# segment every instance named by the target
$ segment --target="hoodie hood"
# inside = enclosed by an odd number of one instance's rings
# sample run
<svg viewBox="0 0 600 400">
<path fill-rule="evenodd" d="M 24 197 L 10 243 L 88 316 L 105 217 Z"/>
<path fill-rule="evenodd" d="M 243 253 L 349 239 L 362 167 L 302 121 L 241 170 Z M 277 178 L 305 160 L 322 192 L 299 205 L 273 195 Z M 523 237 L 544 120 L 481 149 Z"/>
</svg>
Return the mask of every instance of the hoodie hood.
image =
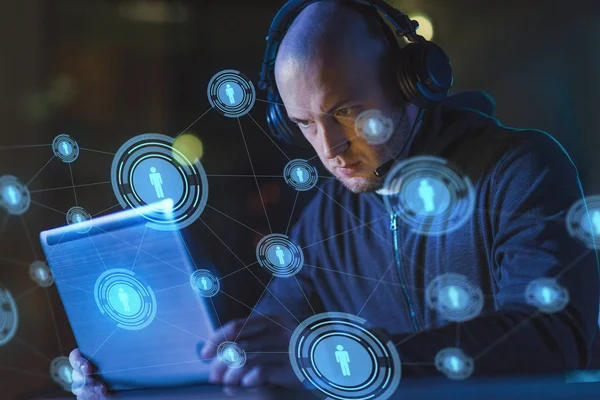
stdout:
<svg viewBox="0 0 600 400">
<path fill-rule="evenodd" d="M 493 116 L 495 109 L 495 103 L 492 97 L 484 91 L 476 90 L 469 90 L 454 93 L 435 107 L 425 112 L 421 126 L 414 139 L 409 156 L 424 153 L 434 155 L 439 153 L 465 134 L 467 130 L 475 126 L 484 126 L 498 123 Z"/>
<path fill-rule="evenodd" d="M 492 97 L 484 91 L 475 90 L 457 92 L 449 96 L 435 107 L 426 111 L 419 129 L 414 135 L 412 141 L 405 152 L 397 160 L 401 160 L 422 154 L 437 155 L 465 135 L 467 131 L 477 126 L 484 126 L 497 123 L 493 115 L 495 108 L 495 103 Z M 379 191 L 373 196 L 367 197 L 376 198 L 381 207 L 384 201 L 379 196 L 387 194 L 383 191 Z"/>
</svg>

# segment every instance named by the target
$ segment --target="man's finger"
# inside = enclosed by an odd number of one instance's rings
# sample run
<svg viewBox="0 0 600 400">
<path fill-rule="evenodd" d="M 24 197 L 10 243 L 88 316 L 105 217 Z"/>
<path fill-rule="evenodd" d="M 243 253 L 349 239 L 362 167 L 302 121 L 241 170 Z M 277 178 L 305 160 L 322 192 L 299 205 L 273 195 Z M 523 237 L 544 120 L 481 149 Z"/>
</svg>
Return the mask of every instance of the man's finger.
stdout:
<svg viewBox="0 0 600 400">
<path fill-rule="evenodd" d="M 224 374 L 222 384 L 230 386 L 239 386 L 243 377 L 250 371 L 250 367 L 246 365 L 240 368 L 230 368 L 228 367 Z"/>
<path fill-rule="evenodd" d="M 69 355 L 69 360 L 72 368 L 75 369 L 80 369 L 81 367 L 81 363 L 84 359 L 81 354 L 78 348 L 72 350 Z"/>
<path fill-rule="evenodd" d="M 241 385 L 245 387 L 253 387 L 263 385 L 267 382 L 266 380 L 267 372 L 267 368 L 263 366 L 258 365 L 253 367 L 242 377 L 241 381 Z"/>
<path fill-rule="evenodd" d="M 245 327 L 243 324 L 236 333 L 238 340 L 243 339 L 248 339 L 258 335 L 262 335 L 265 331 L 280 332 L 285 331 L 285 324 L 282 323 L 282 318 L 279 316 L 270 316 L 266 317 L 261 315 L 252 315 L 245 323 Z"/>
<path fill-rule="evenodd" d="M 237 345 L 247 353 L 260 353 L 269 352 L 275 354 L 283 353 L 288 354 L 289 345 L 290 341 L 290 337 L 280 332 L 267 332 L 262 337 L 249 340 L 238 340 Z"/>
<path fill-rule="evenodd" d="M 265 334 L 273 333 L 274 338 L 279 338 L 283 329 L 284 329 L 262 316 L 254 316 L 247 319 L 239 319 L 231 321 L 226 324 L 221 328 L 216 330 L 206 342 L 200 355 L 204 358 L 211 358 L 216 356 L 218 345 L 224 341 L 233 341 L 248 340 L 256 336 L 261 336 L 263 339 Z M 266 340 L 261 340 L 261 342 L 266 342 Z"/>
<path fill-rule="evenodd" d="M 207 340 L 203 347 L 201 354 L 202 358 L 211 358 L 216 356 L 219 344 L 225 341 L 234 341 L 237 336 L 239 331 L 246 325 L 246 319 L 237 319 L 228 322 L 220 328 L 217 328 Z"/>
<path fill-rule="evenodd" d="M 251 357 L 247 359 L 245 364 L 240 368 L 230 368 L 222 361 L 216 358 L 211 365 L 210 382 L 215 384 L 232 385 L 239 385 L 243 376 L 253 367 L 259 363 L 264 361 L 259 357 Z"/>
<path fill-rule="evenodd" d="M 78 400 L 97 400 L 108 399 L 106 387 L 104 384 L 100 383 L 89 377 L 85 377 L 84 379 L 78 381 L 74 381 L 71 387 L 71 390 L 74 395 L 76 395 Z"/>
<path fill-rule="evenodd" d="M 79 385 L 83 385 L 86 379 L 86 378 L 85 374 L 84 376 L 80 369 L 73 369 L 72 372 L 72 379 L 74 386 L 75 384 Z"/>
<path fill-rule="evenodd" d="M 218 359 L 214 359 L 211 365 L 209 377 L 209 382 L 215 384 L 222 384 L 223 380 L 223 377 L 226 372 L 228 368 L 225 364 Z"/>
<path fill-rule="evenodd" d="M 79 349 L 75 349 L 70 353 L 69 358 L 70 363 L 73 370 L 81 371 L 85 375 L 90 375 L 92 372 L 92 364 L 86 359 L 80 353 Z"/>
<path fill-rule="evenodd" d="M 234 320 L 230 321 L 221 327 L 216 329 L 207 339 L 203 347 L 201 352 L 201 356 L 206 359 L 215 357 L 217 353 L 217 349 L 220 343 L 235 338 L 235 330 L 239 328 L 240 320 Z"/>
<path fill-rule="evenodd" d="M 235 386 L 240 385 L 246 387 L 253 387 L 263 385 L 268 383 L 279 384 L 289 384 L 289 382 L 294 380 L 295 376 L 290 376 L 281 372 L 288 370 L 281 359 L 268 361 L 261 357 L 255 360 L 256 364 L 246 364 L 243 368 L 235 369 L 229 368 L 224 375 L 222 383 L 225 385 Z"/>
</svg>

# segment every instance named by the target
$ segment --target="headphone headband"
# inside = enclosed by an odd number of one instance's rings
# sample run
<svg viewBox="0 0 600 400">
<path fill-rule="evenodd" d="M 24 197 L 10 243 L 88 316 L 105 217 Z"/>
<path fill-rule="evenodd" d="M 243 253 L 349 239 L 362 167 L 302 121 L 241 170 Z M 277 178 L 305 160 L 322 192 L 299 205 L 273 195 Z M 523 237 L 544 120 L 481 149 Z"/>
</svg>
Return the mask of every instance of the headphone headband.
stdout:
<svg viewBox="0 0 600 400">
<path fill-rule="evenodd" d="M 346 1 L 371 7 L 382 28 L 383 34 L 394 52 L 399 52 L 395 58 L 397 84 L 405 100 L 421 108 L 429 108 L 446 98 L 453 82 L 453 78 L 449 60 L 441 48 L 416 33 L 418 22 L 410 18 L 383 0 L 346 0 Z M 297 127 L 290 126 L 280 105 L 281 100 L 274 79 L 274 68 L 278 49 L 285 33 L 298 14 L 309 5 L 323 0 L 289 0 L 276 14 L 270 26 L 266 40 L 267 44 L 262 64 L 258 89 L 266 91 L 269 103 L 267 107 L 267 122 L 274 137 L 290 143 L 297 142 Z M 410 43 L 402 48 L 398 42 L 399 37 L 405 37 Z"/>
<path fill-rule="evenodd" d="M 273 85 L 271 78 L 278 49 L 282 38 L 295 18 L 303 9 L 309 5 L 324 0 L 290 0 L 276 14 L 270 26 L 268 34 L 265 39 L 267 44 L 262 64 L 258 86 L 260 90 L 265 90 Z M 382 0 L 373 0 L 369 1 L 357 0 L 349 0 L 356 3 L 370 6 L 381 13 L 395 28 L 394 34 L 398 37 L 405 37 L 412 42 L 423 41 L 426 40 L 415 32 L 419 25 L 417 21 L 411 20 L 404 14 Z M 393 46 L 398 44 L 391 43 Z"/>
</svg>

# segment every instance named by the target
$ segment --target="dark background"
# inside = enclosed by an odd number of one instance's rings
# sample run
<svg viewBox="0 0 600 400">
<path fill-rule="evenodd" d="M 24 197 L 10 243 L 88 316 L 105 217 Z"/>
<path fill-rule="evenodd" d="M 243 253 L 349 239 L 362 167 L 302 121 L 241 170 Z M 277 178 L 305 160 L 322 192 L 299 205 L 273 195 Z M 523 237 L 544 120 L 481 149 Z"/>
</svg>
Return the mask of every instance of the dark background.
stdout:
<svg viewBox="0 0 600 400">
<path fill-rule="evenodd" d="M 112 155 L 126 139 L 141 133 L 157 132 L 175 136 L 186 129 L 198 136 L 204 144 L 203 165 L 209 175 L 252 175 L 251 167 L 236 119 L 223 118 L 212 109 L 190 128 L 186 128 L 209 108 L 205 87 L 212 76 L 223 69 L 238 69 L 257 84 L 268 25 L 282 1 L 175 1 L 25 0 L 3 2 L 0 14 L 0 175 L 10 174 L 27 183 L 53 155 L 49 146 L 10 148 L 6 146 L 48 145 L 57 134 L 68 133 L 85 149 L 72 165 L 78 203 L 95 216 L 119 209 L 109 181 Z M 478 88 L 488 91 L 497 101 L 497 115 L 505 125 L 546 130 L 562 143 L 578 165 L 587 195 L 600 191 L 600 140 L 596 106 L 600 103 L 600 55 L 597 44 L 600 38 L 600 6 L 592 1 L 551 2 L 547 1 L 401 0 L 391 2 L 405 13 L 424 12 L 433 20 L 436 42 L 445 48 L 453 63 L 456 90 Z M 74 204 L 73 188 L 44 190 L 72 185 L 68 165 L 56 159 L 51 161 L 29 185 L 34 203 L 21 218 L 0 214 L 0 281 L 16 297 L 20 316 L 18 335 L 0 350 L 0 397 L 4 399 L 57 388 L 47 373 L 51 360 L 76 346 L 55 288 L 41 289 L 28 277 L 28 265 L 43 256 L 37 237 L 40 231 L 64 224 L 66 211 Z M 187 239 L 198 250 L 201 245 L 223 276 L 235 272 L 222 281 L 225 292 L 236 293 L 236 300 L 224 298 L 217 306 L 222 320 L 247 315 L 263 288 L 243 265 L 255 262 L 254 249 L 260 236 L 230 218 L 266 235 L 269 229 L 253 177 L 209 176 L 209 201 L 201 220 L 186 230 Z M 250 116 L 240 118 L 256 175 L 280 175 L 287 160 L 265 135 L 264 102 L 257 101 Z M 257 178 L 273 231 L 282 233 L 310 198 L 312 192 L 301 192 L 291 215 L 296 193 L 279 178 Z M 304 151 L 282 146 L 290 158 L 312 156 Z M 255 264 L 250 270 L 265 281 L 266 277 Z M 257 90 L 258 99 L 266 98 Z"/>
</svg>

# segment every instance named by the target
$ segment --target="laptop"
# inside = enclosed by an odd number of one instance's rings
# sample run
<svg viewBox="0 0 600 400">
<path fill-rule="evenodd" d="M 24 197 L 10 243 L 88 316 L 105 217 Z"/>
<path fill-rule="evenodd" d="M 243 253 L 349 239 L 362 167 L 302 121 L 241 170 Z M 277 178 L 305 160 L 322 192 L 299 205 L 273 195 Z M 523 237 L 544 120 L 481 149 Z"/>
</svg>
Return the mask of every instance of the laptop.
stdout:
<svg viewBox="0 0 600 400">
<path fill-rule="evenodd" d="M 155 230 L 147 226 L 148 221 L 172 216 L 172 200 L 120 212 L 42 232 L 39 237 L 80 352 L 95 365 L 101 378 L 111 390 L 119 390 L 203 384 L 208 382 L 210 362 L 200 359 L 199 353 L 206 340 L 215 328 L 215 309 L 211 298 L 202 296 L 193 286 L 195 267 L 180 232 L 176 229 Z M 207 267 L 198 265 L 199 270 Z"/>
</svg>

